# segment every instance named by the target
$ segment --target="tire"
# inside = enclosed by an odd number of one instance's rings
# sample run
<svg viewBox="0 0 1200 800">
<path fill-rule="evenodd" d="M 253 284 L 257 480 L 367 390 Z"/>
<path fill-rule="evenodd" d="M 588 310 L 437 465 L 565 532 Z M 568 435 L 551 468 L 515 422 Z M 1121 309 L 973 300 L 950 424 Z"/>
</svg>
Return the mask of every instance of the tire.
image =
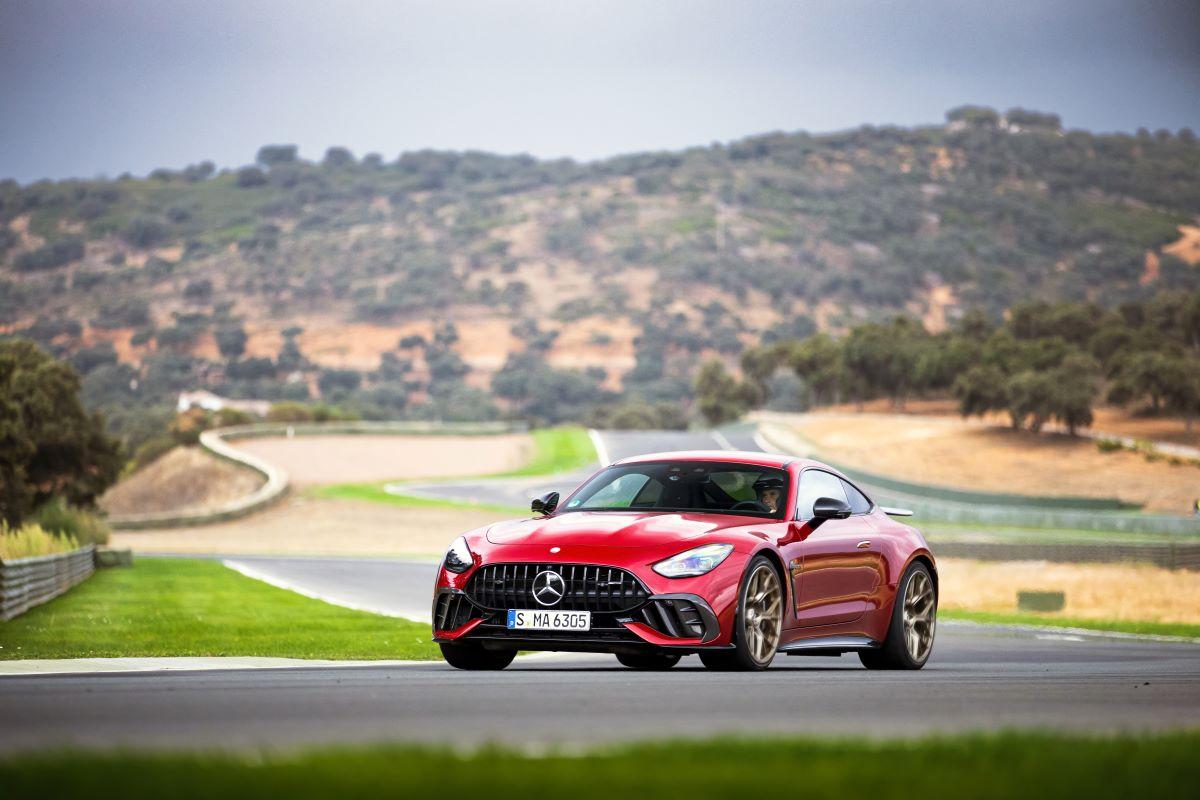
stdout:
<svg viewBox="0 0 1200 800">
<path fill-rule="evenodd" d="M 467 670 L 502 670 L 512 662 L 516 654 L 516 650 L 488 650 L 479 645 L 446 643 L 440 643 L 440 648 L 443 656 L 447 663 L 458 669 Z"/>
<path fill-rule="evenodd" d="M 781 580 L 770 560 L 760 554 L 752 559 L 742 578 L 734 630 L 734 649 L 702 651 L 698 654 L 707 669 L 722 671 L 754 671 L 766 669 L 774 658 L 779 644 L 786 596 Z"/>
<path fill-rule="evenodd" d="M 937 593 L 931 572 L 925 564 L 918 561 L 909 566 L 902 578 L 895 597 L 887 636 L 879 648 L 859 652 L 859 659 L 867 669 L 919 670 L 926 664 L 932 652 L 936 630 Z"/>
<path fill-rule="evenodd" d="M 682 656 L 678 654 L 667 652 L 650 652 L 648 653 L 617 653 L 616 658 L 624 666 L 632 669 L 654 671 L 670 669 L 678 663 Z"/>
</svg>

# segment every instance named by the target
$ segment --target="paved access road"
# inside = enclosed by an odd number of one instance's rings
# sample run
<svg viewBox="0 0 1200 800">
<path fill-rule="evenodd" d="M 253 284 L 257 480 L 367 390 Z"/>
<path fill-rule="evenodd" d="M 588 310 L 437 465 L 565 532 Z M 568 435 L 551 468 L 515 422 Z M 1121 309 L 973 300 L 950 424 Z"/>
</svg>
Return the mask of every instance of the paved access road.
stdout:
<svg viewBox="0 0 1200 800">
<path fill-rule="evenodd" d="M 868 672 L 853 658 L 778 657 L 772 669 L 760 674 L 710 673 L 692 656 L 667 673 L 639 673 L 619 667 L 612 656 L 560 654 L 523 657 L 502 673 L 466 673 L 439 664 L 417 663 L 402 666 L 77 676 L 0 677 L 0 752 L 58 745 L 165 747 L 281 746 L 394 740 L 436 743 L 579 744 L 644 737 L 790 733 L 906 736 L 930 732 L 1027 727 L 1097 731 L 1161 729 L 1200 725 L 1200 645 L 1054 636 L 943 625 L 929 666 L 917 673 Z"/>
</svg>

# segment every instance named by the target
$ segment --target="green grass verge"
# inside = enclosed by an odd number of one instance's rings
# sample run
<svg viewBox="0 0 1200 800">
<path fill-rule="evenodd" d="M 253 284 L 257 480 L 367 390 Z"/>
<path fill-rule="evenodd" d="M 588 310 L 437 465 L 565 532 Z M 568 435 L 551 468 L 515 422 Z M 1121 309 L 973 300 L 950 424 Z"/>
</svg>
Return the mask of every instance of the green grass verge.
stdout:
<svg viewBox="0 0 1200 800">
<path fill-rule="evenodd" d="M 214 561 L 142 558 L 130 569 L 103 569 L 72 591 L 11 621 L 0 623 L 0 659 L 178 656 L 261 656 L 329 659 L 439 659 L 428 625 L 337 607 L 242 576 Z"/>
<path fill-rule="evenodd" d="M 1200 639 L 1200 625 L 1183 623 L 1170 623 L 1112 620 L 1075 619 L 1029 613 L 1003 613 L 957 610 L 939 610 L 939 617 L 943 619 L 960 620 L 991 624 L 1018 625 L 1030 625 L 1061 628 L 1076 628 L 1096 631 L 1186 637 Z"/>
<path fill-rule="evenodd" d="M 560 427 L 531 431 L 534 444 L 533 458 L 521 468 L 507 472 L 468 477 L 446 478 L 429 477 L 419 482 L 445 480 L 472 480 L 476 478 L 532 477 L 565 473 L 586 467 L 596 462 L 596 451 L 586 430 L 580 427 Z M 463 509 L 463 501 L 435 499 L 389 493 L 383 489 L 386 484 L 404 482 L 386 482 L 382 483 L 351 483 L 330 485 L 309 489 L 310 497 L 378 502 L 401 507 Z M 515 515 L 527 515 L 529 508 L 480 503 L 468 507 Z"/>
<path fill-rule="evenodd" d="M 597 459 L 596 451 L 586 430 L 580 427 L 566 426 L 562 427 L 535 430 L 531 432 L 535 447 L 533 458 L 521 468 L 500 474 L 495 477 L 515 477 L 553 475 L 572 471 L 586 467 L 595 463 Z"/>
<path fill-rule="evenodd" d="M 6 798 L 85 797 L 156 798 L 305 798 L 453 797 L 530 798 L 686 797 L 693 799 L 802 794 L 806 798 L 978 798 L 1191 798 L 1200 779 L 1200 733 L 1190 732 L 1150 737 L 1122 736 L 1099 738 L 1038 734 L 950 737 L 911 741 L 796 738 L 718 739 L 699 742 L 647 742 L 575 753 L 523 754 L 506 748 L 461 749 L 396 746 L 326 749 L 294 753 L 214 754 L 100 754 L 65 751 L 46 755 L 19 755 L 0 758 L 0 781 Z"/>
<path fill-rule="evenodd" d="M 482 503 L 466 503 L 462 501 L 392 494 L 385 491 L 383 484 L 361 483 L 357 484 L 343 484 L 315 487 L 308 490 L 308 496 L 320 498 L 374 502 L 409 508 L 440 508 L 461 510 L 465 508 L 487 510 L 514 516 L 528 515 L 528 508 Z"/>
</svg>

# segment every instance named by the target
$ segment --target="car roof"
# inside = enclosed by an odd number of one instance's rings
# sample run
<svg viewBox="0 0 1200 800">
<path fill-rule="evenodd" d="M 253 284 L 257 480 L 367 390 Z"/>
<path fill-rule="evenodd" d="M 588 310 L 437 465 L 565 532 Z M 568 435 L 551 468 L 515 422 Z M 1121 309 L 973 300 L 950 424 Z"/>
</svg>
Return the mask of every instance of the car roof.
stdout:
<svg viewBox="0 0 1200 800">
<path fill-rule="evenodd" d="M 790 456 L 762 452 L 717 450 L 695 450 L 693 451 L 675 451 L 636 455 L 613 462 L 621 465 L 665 461 L 700 461 L 730 463 L 737 463 L 782 468 L 801 459 Z"/>
</svg>

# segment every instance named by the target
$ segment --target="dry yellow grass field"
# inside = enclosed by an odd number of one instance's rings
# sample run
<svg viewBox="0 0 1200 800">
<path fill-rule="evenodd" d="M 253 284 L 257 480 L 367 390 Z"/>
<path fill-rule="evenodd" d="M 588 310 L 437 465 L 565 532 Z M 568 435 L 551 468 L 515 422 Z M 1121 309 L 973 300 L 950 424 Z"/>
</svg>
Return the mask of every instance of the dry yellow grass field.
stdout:
<svg viewBox="0 0 1200 800">
<path fill-rule="evenodd" d="M 1065 609 L 1053 615 L 1065 618 L 1200 624 L 1200 572 L 1162 569 L 1151 565 L 1131 564 L 1065 564 L 1036 561 L 996 562 L 944 558 L 938 560 L 940 583 L 940 604 L 941 609 L 1015 613 L 1017 591 L 1064 591 L 1066 599 Z"/>
<path fill-rule="evenodd" d="M 177 447 L 142 469 L 116 484 L 100 498 L 99 506 L 109 514 L 123 514 L 212 509 L 252 492 L 263 483 L 263 478 L 254 472 L 217 458 L 198 447 Z"/>
<path fill-rule="evenodd" d="M 1193 446 L 1200 447 L 1200 422 L 1189 432 L 1183 418 L 1167 416 L 1142 416 L 1122 407 L 1100 406 L 1094 409 L 1093 429 L 1104 433 L 1152 440 L 1167 441 Z M 925 416 L 958 418 L 957 403 L 953 398 L 909 400 L 900 412 L 901 416 Z M 897 413 L 888 399 L 878 399 L 863 404 L 862 408 L 849 404 L 825 407 L 819 413 L 855 414 L 859 413 L 892 414 Z M 1008 419 L 1005 414 L 996 413 L 983 417 L 983 421 L 999 427 L 1008 427 Z"/>
<path fill-rule="evenodd" d="M 824 455 L 839 464 L 915 482 L 963 489 L 1027 494 L 1113 498 L 1140 504 L 1150 511 L 1185 514 L 1200 491 L 1200 468 L 1190 465 L 1173 465 L 1165 461 L 1150 462 L 1140 455 L 1128 451 L 1101 453 L 1092 440 L 1047 433 L 1037 434 L 951 416 L 825 412 L 793 417 L 790 423 Z"/>
<path fill-rule="evenodd" d="M 324 484 L 368 482 L 401 479 L 465 476 L 504 472 L 518 468 L 528 461 L 533 451 L 533 439 L 525 433 L 481 436 L 426 435 L 343 435 L 250 439 L 231 442 L 236 448 L 255 455 L 287 471 L 294 486 L 301 487 Z"/>
</svg>

